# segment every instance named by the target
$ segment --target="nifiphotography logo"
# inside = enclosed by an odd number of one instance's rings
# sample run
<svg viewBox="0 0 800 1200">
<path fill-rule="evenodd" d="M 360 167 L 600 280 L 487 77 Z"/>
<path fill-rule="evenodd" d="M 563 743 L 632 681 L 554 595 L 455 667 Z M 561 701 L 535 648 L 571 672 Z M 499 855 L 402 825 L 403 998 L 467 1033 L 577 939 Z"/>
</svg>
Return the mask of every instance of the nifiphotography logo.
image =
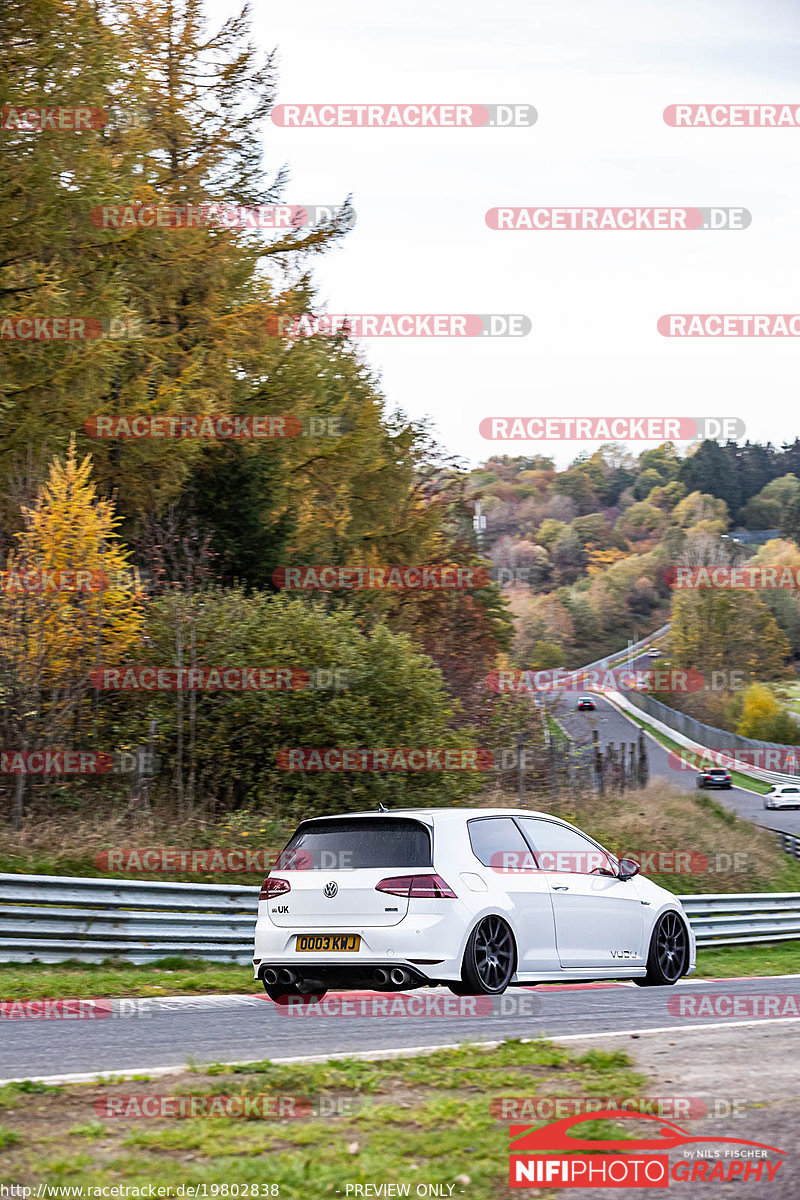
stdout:
<svg viewBox="0 0 800 1200">
<path fill-rule="evenodd" d="M 529 1187 L 533 1184 L 554 1187 L 668 1187 L 671 1181 L 712 1183 L 741 1182 L 772 1183 L 784 1160 L 772 1161 L 769 1155 L 784 1155 L 784 1151 L 762 1143 L 735 1138 L 691 1134 L 679 1126 L 662 1118 L 639 1112 L 610 1110 L 574 1115 L 537 1128 L 529 1125 L 509 1125 L 510 1187 Z M 599 1119 L 648 1122 L 641 1129 L 649 1135 L 642 1138 L 586 1140 L 571 1136 L 568 1131 L 575 1125 Z M 721 1148 L 685 1149 L 672 1165 L 667 1152 L 690 1144 L 711 1142 L 721 1144 Z"/>
</svg>

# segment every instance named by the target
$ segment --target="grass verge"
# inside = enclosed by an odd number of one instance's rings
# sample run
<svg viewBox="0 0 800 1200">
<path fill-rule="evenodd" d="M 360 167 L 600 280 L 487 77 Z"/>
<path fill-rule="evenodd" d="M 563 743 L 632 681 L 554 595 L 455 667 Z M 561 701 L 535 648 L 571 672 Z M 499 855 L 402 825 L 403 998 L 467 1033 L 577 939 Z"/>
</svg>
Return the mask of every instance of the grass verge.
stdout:
<svg viewBox="0 0 800 1200">
<path fill-rule="evenodd" d="M 247 966 L 224 965 L 195 960 L 174 959 L 141 966 L 111 961 L 101 964 L 68 963 L 57 965 L 29 964 L 0 964 L 0 1000 L 88 997 L 104 998 L 169 996 L 179 994 L 263 994 Z M 800 973 L 800 940 L 769 945 L 734 946 L 699 950 L 697 975 L 713 977 Z"/>
<path fill-rule="evenodd" d="M 263 988 L 254 980 L 251 966 L 218 963 L 197 959 L 167 958 L 149 964 L 136 965 L 117 960 L 94 964 L 69 961 L 59 964 L 26 964 L 0 963 L 0 1000 L 80 997 L 128 997 L 165 996 L 182 994 L 243 993 L 263 993 Z"/>
<path fill-rule="evenodd" d="M 734 978 L 738 976 L 763 976 L 800 973 L 800 939 L 767 945 L 723 946 L 716 948 L 698 949 L 696 976 L 702 978 Z"/>
<path fill-rule="evenodd" d="M 622 1051 L 572 1051 L 547 1042 L 508 1041 L 493 1050 L 470 1046 L 417 1057 L 366 1063 L 350 1060 L 315 1064 L 218 1066 L 153 1081 L 97 1084 L 27 1090 L 14 1084 L 0 1090 L 0 1118 L 6 1135 L 1 1178 L 26 1185 L 59 1184 L 73 1187 L 154 1184 L 164 1187 L 207 1184 L 209 1197 L 214 1185 L 274 1184 L 282 1200 L 305 1200 L 344 1193 L 346 1184 L 407 1184 L 413 1196 L 419 1183 L 452 1184 L 452 1196 L 478 1200 L 555 1195 L 550 1191 L 508 1188 L 508 1122 L 493 1115 L 492 1099 L 527 1096 L 620 1098 L 646 1094 L 646 1082 Z M 325 1114 L 288 1119 L 226 1116 L 177 1118 L 107 1117 L 108 1097 L 214 1095 L 311 1097 Z M 610 1122 L 591 1121 L 580 1127 L 586 1137 L 625 1137 L 628 1132 Z M 116 1110 L 130 1111 L 131 1100 L 123 1101 Z"/>
</svg>

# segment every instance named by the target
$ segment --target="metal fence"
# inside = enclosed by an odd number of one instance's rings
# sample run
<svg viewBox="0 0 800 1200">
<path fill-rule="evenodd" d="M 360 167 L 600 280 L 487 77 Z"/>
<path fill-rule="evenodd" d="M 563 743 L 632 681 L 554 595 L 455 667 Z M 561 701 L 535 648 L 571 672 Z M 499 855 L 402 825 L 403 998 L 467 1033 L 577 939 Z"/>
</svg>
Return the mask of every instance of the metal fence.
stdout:
<svg viewBox="0 0 800 1200">
<path fill-rule="evenodd" d="M 775 774 L 800 774 L 800 746 L 783 746 L 779 744 L 741 736 L 705 724 L 641 692 L 626 690 L 623 694 L 629 702 L 670 728 L 702 746 L 716 750 L 722 749 L 733 754 L 737 751 L 775 751 L 775 766 L 783 765 L 782 771 L 775 770 Z M 761 753 L 754 761 L 763 761 L 765 770 L 769 765 L 769 757 Z"/>
<path fill-rule="evenodd" d="M 253 887 L 0 874 L 0 961 L 57 963 L 72 959 L 93 963 L 116 957 L 135 964 L 175 956 L 250 963 L 259 888 Z M 800 937 L 800 892 L 736 895 L 696 895 L 679 897 L 701 945 L 771 942 Z"/>
</svg>

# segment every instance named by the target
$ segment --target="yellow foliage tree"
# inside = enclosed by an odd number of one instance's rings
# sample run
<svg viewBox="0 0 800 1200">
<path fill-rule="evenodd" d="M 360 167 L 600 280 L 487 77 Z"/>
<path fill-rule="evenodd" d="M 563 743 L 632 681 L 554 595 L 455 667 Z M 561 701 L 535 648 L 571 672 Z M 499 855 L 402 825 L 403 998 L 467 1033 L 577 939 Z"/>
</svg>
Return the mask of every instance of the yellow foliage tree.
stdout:
<svg viewBox="0 0 800 1200">
<path fill-rule="evenodd" d="M 603 548 L 597 547 L 590 543 L 585 548 L 587 555 L 587 574 L 591 576 L 600 574 L 609 567 L 626 557 L 625 552 L 614 546 Z"/>
<path fill-rule="evenodd" d="M 99 498 L 91 478 L 92 456 L 78 462 L 73 437 L 64 463 L 57 458 L 51 463 L 47 482 L 43 484 L 33 505 L 22 507 L 24 527 L 17 535 L 17 546 L 8 559 L 2 590 L 2 649 L 29 678 L 34 673 L 42 686 L 60 686 L 88 675 L 94 665 L 119 663 L 139 637 L 144 619 L 141 584 L 116 530 L 119 523 L 112 501 Z M 41 586 L 30 586 L 38 578 Z M 63 572 L 75 572 L 74 579 Z"/>
<path fill-rule="evenodd" d="M 759 683 L 753 683 L 744 691 L 742 712 L 737 727 L 737 733 L 744 737 L 769 739 L 770 726 L 780 714 L 781 706 L 767 687 Z"/>
</svg>

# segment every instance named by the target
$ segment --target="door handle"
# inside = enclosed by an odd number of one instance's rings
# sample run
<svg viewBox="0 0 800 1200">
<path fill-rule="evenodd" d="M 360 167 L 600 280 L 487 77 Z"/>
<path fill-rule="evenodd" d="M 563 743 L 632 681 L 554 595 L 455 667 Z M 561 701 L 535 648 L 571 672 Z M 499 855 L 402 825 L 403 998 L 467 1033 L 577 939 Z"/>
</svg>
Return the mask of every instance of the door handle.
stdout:
<svg viewBox="0 0 800 1200">
<path fill-rule="evenodd" d="M 564 891 L 570 890 L 567 885 L 553 885 L 553 890 Z"/>
</svg>

